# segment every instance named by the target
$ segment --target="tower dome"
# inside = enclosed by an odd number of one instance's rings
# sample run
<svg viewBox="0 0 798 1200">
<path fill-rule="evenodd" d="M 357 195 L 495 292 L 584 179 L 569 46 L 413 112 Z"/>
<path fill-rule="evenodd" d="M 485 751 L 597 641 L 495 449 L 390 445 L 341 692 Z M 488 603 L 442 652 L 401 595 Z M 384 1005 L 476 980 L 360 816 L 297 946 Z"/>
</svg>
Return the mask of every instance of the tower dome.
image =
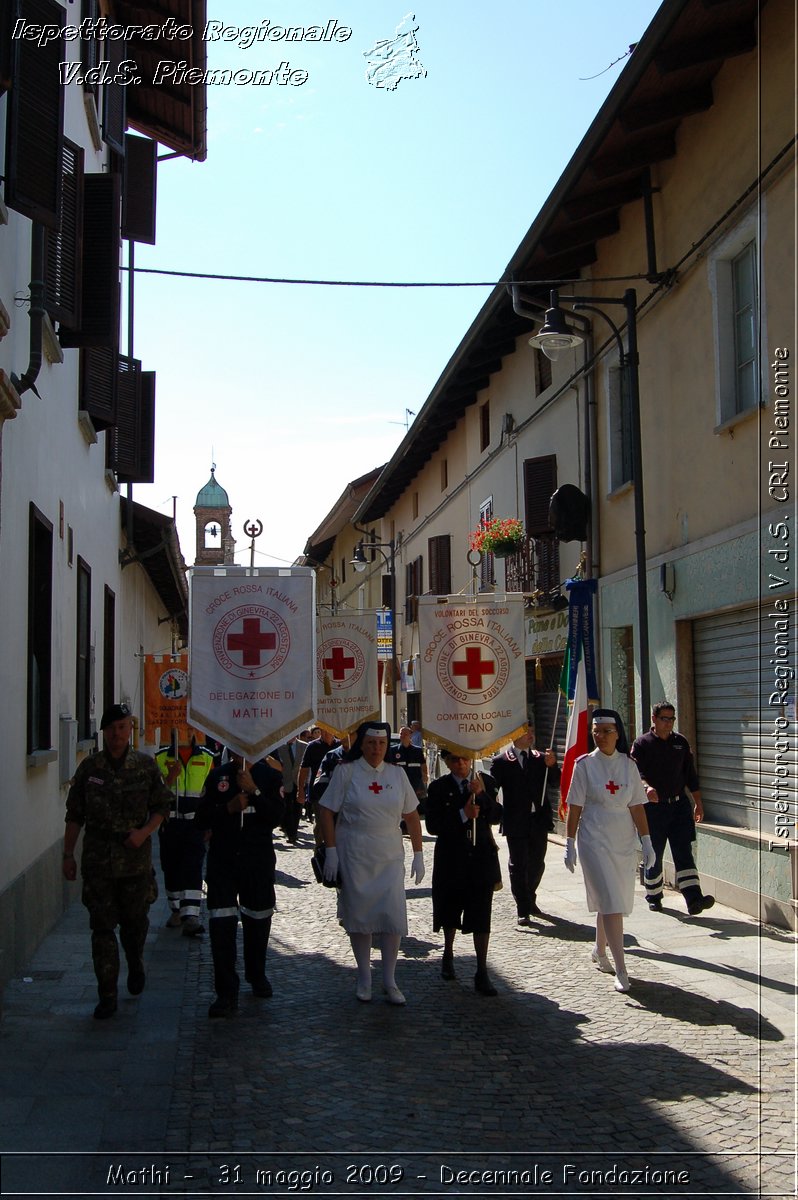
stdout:
<svg viewBox="0 0 798 1200">
<path fill-rule="evenodd" d="M 196 526 L 196 551 L 195 566 L 215 566 L 234 562 L 235 541 L 232 536 L 231 525 L 232 510 L 227 493 L 215 478 L 215 464 L 213 464 L 209 481 L 199 490 L 194 507 Z"/>
</svg>

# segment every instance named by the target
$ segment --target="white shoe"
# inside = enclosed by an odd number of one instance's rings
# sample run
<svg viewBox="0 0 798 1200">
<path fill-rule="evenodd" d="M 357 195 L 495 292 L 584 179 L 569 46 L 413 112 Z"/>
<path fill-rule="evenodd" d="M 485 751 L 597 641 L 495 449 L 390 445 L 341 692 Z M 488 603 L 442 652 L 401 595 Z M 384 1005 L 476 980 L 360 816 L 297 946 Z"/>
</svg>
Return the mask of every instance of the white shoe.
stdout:
<svg viewBox="0 0 798 1200">
<path fill-rule="evenodd" d="M 621 993 L 627 993 L 630 989 L 630 982 L 629 977 L 625 969 L 615 972 L 616 976 L 614 985 L 616 990 Z"/>
<path fill-rule="evenodd" d="M 372 998 L 372 989 L 370 981 L 369 983 L 365 985 L 358 983 L 356 990 L 356 997 L 358 1001 L 365 1003 L 370 1002 Z"/>
<path fill-rule="evenodd" d="M 613 966 L 605 951 L 600 953 L 594 944 L 591 954 L 591 960 L 601 972 L 611 974 L 615 973 Z"/>
<path fill-rule="evenodd" d="M 406 1003 L 406 998 L 397 986 L 394 985 L 389 987 L 384 985 L 383 989 L 388 1003 L 397 1006 L 404 1006 Z"/>
</svg>

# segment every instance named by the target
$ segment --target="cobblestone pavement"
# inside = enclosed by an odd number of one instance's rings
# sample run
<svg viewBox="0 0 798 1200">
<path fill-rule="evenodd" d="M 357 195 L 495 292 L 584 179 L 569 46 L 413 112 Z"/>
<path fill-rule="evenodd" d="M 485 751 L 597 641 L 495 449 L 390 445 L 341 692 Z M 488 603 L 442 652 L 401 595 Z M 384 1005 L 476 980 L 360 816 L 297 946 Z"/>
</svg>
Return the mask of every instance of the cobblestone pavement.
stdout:
<svg viewBox="0 0 798 1200">
<path fill-rule="evenodd" d="M 489 965 L 499 996 L 475 995 L 471 938 L 456 939 L 456 982 L 439 977 L 442 937 L 431 932 L 432 838 L 424 842 L 429 874 L 420 888 L 408 885 L 410 934 L 402 943 L 397 979 L 409 1004 L 392 1008 L 380 997 L 379 952 L 374 952 L 374 1002 L 360 1005 L 354 997 L 354 965 L 347 938 L 335 920 L 335 894 L 312 879 L 308 827 L 303 825 L 298 848 L 278 847 L 278 900 L 267 966 L 275 997 L 259 1001 L 244 984 L 235 1020 L 207 1020 L 213 994 L 208 939 L 186 939 L 164 927 L 165 904 L 155 905 L 147 950 L 148 984 L 142 997 L 124 999 L 114 1020 L 93 1022 L 94 989 L 85 911 L 75 904 L 40 949 L 26 974 L 7 987 L 0 1036 L 2 1194 L 268 1195 L 306 1190 L 329 1195 L 413 1194 L 434 1191 L 463 1195 L 795 1196 L 795 938 L 721 907 L 690 920 L 679 895 L 668 894 L 665 914 L 651 914 L 640 898 L 625 927 L 631 994 L 619 995 L 588 958 L 593 934 L 580 874 L 569 876 L 553 839 L 540 900 L 550 915 L 518 931 L 504 863 L 505 888 L 496 895 Z"/>
</svg>

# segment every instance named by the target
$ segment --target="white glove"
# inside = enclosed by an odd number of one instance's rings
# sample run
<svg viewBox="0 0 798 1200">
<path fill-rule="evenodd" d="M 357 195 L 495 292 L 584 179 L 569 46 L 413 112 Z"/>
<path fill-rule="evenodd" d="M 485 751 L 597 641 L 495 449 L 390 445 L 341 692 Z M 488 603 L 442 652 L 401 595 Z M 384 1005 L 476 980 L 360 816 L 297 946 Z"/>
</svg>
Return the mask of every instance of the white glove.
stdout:
<svg viewBox="0 0 798 1200">
<path fill-rule="evenodd" d="M 425 869 L 423 851 L 414 852 L 410 872 L 410 876 L 418 886 L 425 876 Z"/>
<path fill-rule="evenodd" d="M 643 864 L 645 869 L 649 869 L 653 867 L 656 860 L 656 856 L 650 835 L 641 835 L 641 840 L 643 859 Z"/>
<path fill-rule="evenodd" d="M 337 879 L 339 864 L 337 848 L 333 847 L 327 847 L 325 853 L 324 868 L 323 873 L 325 881 L 333 882 Z"/>
<path fill-rule="evenodd" d="M 564 864 L 569 871 L 573 874 L 577 861 L 577 856 L 575 844 L 575 840 L 572 836 L 566 838 L 564 857 Z"/>
</svg>

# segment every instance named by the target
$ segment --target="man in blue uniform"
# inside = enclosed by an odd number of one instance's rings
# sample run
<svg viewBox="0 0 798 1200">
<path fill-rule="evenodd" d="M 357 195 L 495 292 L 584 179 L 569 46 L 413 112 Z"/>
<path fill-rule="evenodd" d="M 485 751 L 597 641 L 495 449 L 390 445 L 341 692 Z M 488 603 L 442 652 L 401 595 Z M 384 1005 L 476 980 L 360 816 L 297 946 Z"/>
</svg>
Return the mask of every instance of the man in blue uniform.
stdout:
<svg viewBox="0 0 798 1200">
<path fill-rule="evenodd" d="M 666 844 L 670 846 L 675 868 L 677 885 L 682 893 L 690 916 L 698 915 L 714 905 L 714 897 L 702 893 L 692 848 L 695 837 L 695 823 L 704 817 L 698 778 L 688 740 L 674 731 L 675 707 L 667 701 L 660 701 L 652 706 L 652 725 L 650 731 L 635 740 L 630 755 L 637 765 L 646 788 L 647 802 L 645 806 L 651 839 L 656 856 L 653 866 L 645 871 L 646 898 L 651 911 L 662 911 L 663 889 L 663 857 Z M 686 793 L 689 788 L 692 802 Z"/>
</svg>

